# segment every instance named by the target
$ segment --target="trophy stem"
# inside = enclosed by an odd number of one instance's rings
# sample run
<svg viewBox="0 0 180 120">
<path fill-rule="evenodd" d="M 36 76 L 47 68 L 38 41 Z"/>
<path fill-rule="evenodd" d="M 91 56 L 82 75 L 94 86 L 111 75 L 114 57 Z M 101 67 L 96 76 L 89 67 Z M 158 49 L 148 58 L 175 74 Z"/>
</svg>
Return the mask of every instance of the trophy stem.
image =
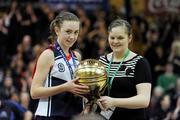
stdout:
<svg viewBox="0 0 180 120">
<path fill-rule="evenodd" d="M 97 103 L 96 105 L 97 99 L 101 98 L 100 97 L 99 91 L 99 87 L 97 86 L 90 86 L 90 94 L 85 97 L 89 100 L 88 101 L 85 106 L 85 110 L 84 108 L 85 113 L 90 113 L 95 112 L 97 108 Z"/>
<path fill-rule="evenodd" d="M 93 100 L 89 100 L 88 104 L 87 102 L 83 111 L 84 115 L 85 114 L 91 113 L 96 111 L 97 107 L 96 101 L 98 100 L 96 99 Z"/>
</svg>

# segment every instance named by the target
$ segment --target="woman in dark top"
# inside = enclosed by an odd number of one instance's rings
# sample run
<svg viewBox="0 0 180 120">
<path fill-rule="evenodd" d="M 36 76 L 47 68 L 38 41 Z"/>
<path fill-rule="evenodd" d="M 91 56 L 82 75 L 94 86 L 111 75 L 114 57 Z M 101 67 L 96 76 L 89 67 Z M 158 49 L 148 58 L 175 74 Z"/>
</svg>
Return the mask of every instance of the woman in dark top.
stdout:
<svg viewBox="0 0 180 120">
<path fill-rule="evenodd" d="M 148 107 L 150 99 L 151 87 L 151 78 L 152 80 L 149 64 L 147 60 L 141 56 L 129 50 L 128 47 L 129 44 L 132 40 L 132 32 L 130 24 L 126 21 L 121 19 L 115 19 L 110 25 L 108 29 L 109 34 L 108 41 L 112 50 L 112 52 L 106 55 L 100 57 L 100 61 L 106 66 L 108 73 L 108 83 L 107 96 L 103 96 L 98 100 L 98 104 L 99 104 L 102 110 L 101 114 L 107 118 L 105 119 L 116 120 L 147 120 L 146 109 L 144 108 Z M 112 114 L 108 114 L 110 113 L 110 110 Z"/>
</svg>

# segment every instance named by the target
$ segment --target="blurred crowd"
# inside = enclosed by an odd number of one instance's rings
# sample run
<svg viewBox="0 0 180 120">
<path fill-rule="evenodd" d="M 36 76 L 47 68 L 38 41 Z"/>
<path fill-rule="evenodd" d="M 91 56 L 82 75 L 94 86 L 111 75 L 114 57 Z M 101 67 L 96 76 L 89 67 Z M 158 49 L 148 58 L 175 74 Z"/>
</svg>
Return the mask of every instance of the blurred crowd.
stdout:
<svg viewBox="0 0 180 120">
<path fill-rule="evenodd" d="M 35 111 L 37 101 L 32 100 L 29 94 L 29 89 L 30 89 L 33 71 L 37 59 L 41 52 L 46 49 L 51 42 L 49 40 L 49 24 L 60 11 L 56 11 L 46 4 L 42 4 L 37 7 L 34 2 L 33 5 L 29 2 L 23 5 L 13 0 L 10 5 L 0 9 L 0 119 L 6 116 L 20 120 L 21 119 L 32 119 Z M 159 15 L 147 16 L 143 14 L 136 15 L 132 13 L 128 19 L 131 24 L 133 29 L 133 41 L 130 49 L 139 54 L 147 58 L 150 63 L 153 77 L 152 85 L 153 85 L 151 102 L 148 109 L 150 120 L 174 119 L 180 119 L 180 18 L 179 13 L 168 13 L 164 15 Z M 82 54 L 82 59 L 93 58 L 98 59 L 100 55 L 102 55 L 111 52 L 107 42 L 107 27 L 112 20 L 118 16 L 126 19 L 127 17 L 125 13 L 112 7 L 108 12 L 101 8 L 91 11 L 86 11 L 82 6 L 78 5 L 75 9 L 71 9 L 65 6 L 62 10 L 72 11 L 78 15 L 82 23 L 82 28 L 77 42 L 72 49 L 76 50 Z M 3 110 L 8 112 L 3 112 Z"/>
</svg>

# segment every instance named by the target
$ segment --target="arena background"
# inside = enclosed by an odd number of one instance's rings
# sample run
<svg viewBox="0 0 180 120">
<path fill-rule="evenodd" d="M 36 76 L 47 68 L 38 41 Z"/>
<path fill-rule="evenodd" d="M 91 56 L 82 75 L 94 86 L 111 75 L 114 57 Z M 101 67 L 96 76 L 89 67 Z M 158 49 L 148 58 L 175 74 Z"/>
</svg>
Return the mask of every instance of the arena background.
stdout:
<svg viewBox="0 0 180 120">
<path fill-rule="evenodd" d="M 15 120 L 28 119 L 32 119 L 34 111 L 35 110 L 37 101 L 32 100 L 29 94 L 32 78 L 32 72 L 37 59 L 41 52 L 46 49 L 49 43 L 48 39 L 49 33 L 49 26 L 50 22 L 60 11 L 67 10 L 76 13 L 79 17 L 82 23 L 82 28 L 77 43 L 72 47 L 81 53 L 83 59 L 92 58 L 98 59 L 99 56 L 110 52 L 110 49 L 107 43 L 107 27 L 114 18 L 120 17 L 129 21 L 133 28 L 133 41 L 131 44 L 130 49 L 147 58 L 150 63 L 153 77 L 152 85 L 153 83 L 151 102 L 147 110 L 150 120 L 175 119 L 180 119 L 180 57 L 180 0 L 0 0 L 0 102 L 0 118 L 13 116 Z"/>
</svg>

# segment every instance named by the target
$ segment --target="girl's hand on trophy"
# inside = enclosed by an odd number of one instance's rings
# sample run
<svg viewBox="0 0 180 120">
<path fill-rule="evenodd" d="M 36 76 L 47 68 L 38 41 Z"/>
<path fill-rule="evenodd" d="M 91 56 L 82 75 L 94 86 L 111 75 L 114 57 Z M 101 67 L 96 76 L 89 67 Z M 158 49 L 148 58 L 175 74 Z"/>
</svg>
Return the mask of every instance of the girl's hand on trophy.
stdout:
<svg viewBox="0 0 180 120">
<path fill-rule="evenodd" d="M 102 110 L 106 110 L 112 107 L 114 107 L 113 102 L 113 98 L 106 96 L 102 96 L 101 98 L 97 100 L 97 103 L 101 103 L 97 105 L 100 105 L 100 107 Z"/>
<path fill-rule="evenodd" d="M 76 84 L 79 82 L 76 82 L 80 79 L 78 78 L 71 80 L 65 83 L 65 84 L 67 91 L 79 96 L 83 94 L 86 94 L 90 92 L 90 91 L 88 86 L 84 85 Z"/>
</svg>

